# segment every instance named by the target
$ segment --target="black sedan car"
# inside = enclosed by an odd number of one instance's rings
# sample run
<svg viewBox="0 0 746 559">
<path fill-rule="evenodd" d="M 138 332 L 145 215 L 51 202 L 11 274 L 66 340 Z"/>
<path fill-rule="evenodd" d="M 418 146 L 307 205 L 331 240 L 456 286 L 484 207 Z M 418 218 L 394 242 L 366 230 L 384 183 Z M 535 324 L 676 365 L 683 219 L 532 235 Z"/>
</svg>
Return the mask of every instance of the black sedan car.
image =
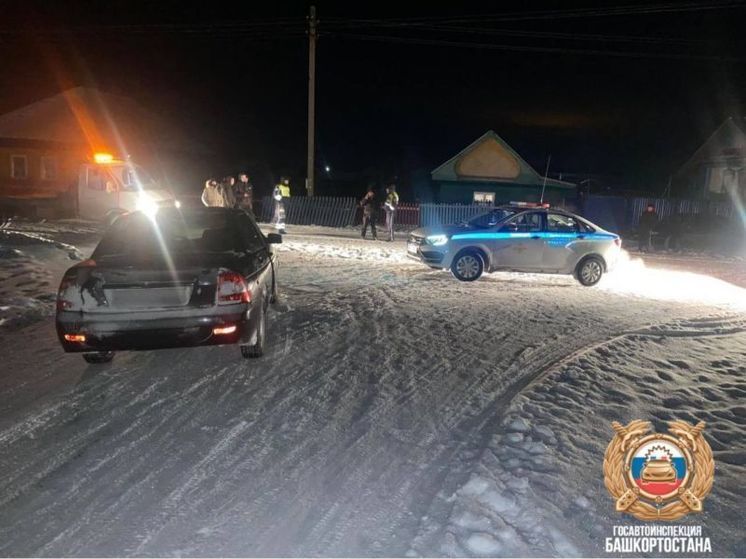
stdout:
<svg viewBox="0 0 746 559">
<path fill-rule="evenodd" d="M 138 212 L 123 215 L 109 228 L 89 259 L 70 268 L 62 279 L 57 300 L 56 327 L 61 344 L 66 352 L 79 352 L 90 363 L 109 362 L 118 350 L 139 350 L 207 345 L 239 344 L 243 357 L 260 357 L 264 352 L 267 308 L 277 297 L 277 262 L 270 245 L 282 242 L 279 235 L 264 236 L 251 216 L 240 210 L 221 208 L 162 208 L 153 216 Z"/>
</svg>

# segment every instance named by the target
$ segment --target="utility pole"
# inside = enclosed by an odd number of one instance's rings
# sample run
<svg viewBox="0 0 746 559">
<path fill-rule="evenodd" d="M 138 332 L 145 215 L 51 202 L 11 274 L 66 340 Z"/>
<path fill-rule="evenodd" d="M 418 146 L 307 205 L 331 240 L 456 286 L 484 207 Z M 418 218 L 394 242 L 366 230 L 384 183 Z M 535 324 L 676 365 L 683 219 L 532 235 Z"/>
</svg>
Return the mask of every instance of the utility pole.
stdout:
<svg viewBox="0 0 746 559">
<path fill-rule="evenodd" d="M 308 196 L 312 198 L 314 194 L 315 172 L 315 69 L 317 29 L 316 7 L 311 5 L 309 19 L 309 64 L 308 87 L 308 120 L 307 161 L 307 170 L 306 187 Z"/>
</svg>

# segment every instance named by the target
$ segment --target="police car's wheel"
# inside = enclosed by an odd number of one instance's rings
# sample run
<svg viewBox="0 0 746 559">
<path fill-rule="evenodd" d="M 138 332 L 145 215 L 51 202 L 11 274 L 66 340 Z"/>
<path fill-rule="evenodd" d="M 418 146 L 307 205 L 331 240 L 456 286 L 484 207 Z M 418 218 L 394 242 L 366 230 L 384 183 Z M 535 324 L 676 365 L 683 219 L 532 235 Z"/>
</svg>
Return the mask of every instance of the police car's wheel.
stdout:
<svg viewBox="0 0 746 559">
<path fill-rule="evenodd" d="M 588 257 L 579 263 L 576 272 L 576 277 L 581 284 L 585 286 L 592 286 L 597 284 L 600 280 L 604 270 L 603 263 L 598 257 Z"/>
<path fill-rule="evenodd" d="M 451 266 L 451 272 L 459 281 L 475 281 L 482 275 L 484 267 L 484 263 L 480 254 L 475 251 L 466 251 L 459 254 L 454 260 Z"/>
</svg>

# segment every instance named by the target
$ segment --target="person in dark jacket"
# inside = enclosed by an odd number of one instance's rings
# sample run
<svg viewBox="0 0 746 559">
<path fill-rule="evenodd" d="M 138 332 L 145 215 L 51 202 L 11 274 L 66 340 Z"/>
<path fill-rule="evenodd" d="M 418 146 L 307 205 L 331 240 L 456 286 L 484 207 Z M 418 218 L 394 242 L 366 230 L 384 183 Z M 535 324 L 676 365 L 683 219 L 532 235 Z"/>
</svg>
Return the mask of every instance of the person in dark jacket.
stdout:
<svg viewBox="0 0 746 559">
<path fill-rule="evenodd" d="M 363 239 L 366 237 L 368 226 L 370 226 L 374 241 L 377 240 L 376 219 L 375 196 L 374 189 L 370 186 L 365 196 L 360 200 L 359 204 L 363 211 L 363 218 L 361 235 Z"/>
<path fill-rule="evenodd" d="M 652 204 L 648 204 L 645 211 L 641 214 L 638 229 L 638 248 L 640 252 L 647 252 L 652 251 L 652 234 L 654 229 L 658 222 L 658 217 L 655 208 Z"/>
<path fill-rule="evenodd" d="M 236 198 L 236 203 L 238 208 L 253 212 L 253 186 L 247 173 L 243 172 L 239 174 L 239 179 L 235 186 Z"/>
<path fill-rule="evenodd" d="M 235 177 L 231 176 L 227 176 L 223 178 L 220 184 L 223 192 L 223 195 L 226 201 L 226 207 L 230 207 L 232 208 L 236 207 L 235 188 Z"/>
</svg>

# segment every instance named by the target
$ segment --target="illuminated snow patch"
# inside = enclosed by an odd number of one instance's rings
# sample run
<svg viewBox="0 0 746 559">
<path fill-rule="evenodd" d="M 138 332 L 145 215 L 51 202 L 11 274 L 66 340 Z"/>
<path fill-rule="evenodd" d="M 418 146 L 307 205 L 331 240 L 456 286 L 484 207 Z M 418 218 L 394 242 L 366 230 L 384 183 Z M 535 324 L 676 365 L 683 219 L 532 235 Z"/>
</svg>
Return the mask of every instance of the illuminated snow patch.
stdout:
<svg viewBox="0 0 746 559">
<path fill-rule="evenodd" d="M 657 300 L 709 305 L 725 307 L 732 310 L 746 311 L 746 290 L 719 279 L 704 275 L 690 272 L 647 267 L 640 258 L 631 258 L 627 252 L 623 251 L 619 262 L 613 271 L 605 276 L 599 284 L 599 289 L 618 294 L 630 295 Z"/>
</svg>

